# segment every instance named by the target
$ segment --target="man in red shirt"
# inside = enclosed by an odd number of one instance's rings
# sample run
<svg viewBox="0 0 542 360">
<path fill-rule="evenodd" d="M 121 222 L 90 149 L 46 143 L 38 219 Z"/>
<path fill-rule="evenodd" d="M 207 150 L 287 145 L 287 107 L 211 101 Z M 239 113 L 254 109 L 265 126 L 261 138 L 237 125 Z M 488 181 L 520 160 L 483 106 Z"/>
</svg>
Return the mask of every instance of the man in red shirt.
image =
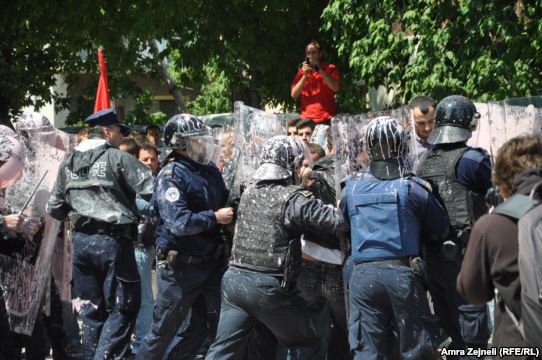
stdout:
<svg viewBox="0 0 542 360">
<path fill-rule="evenodd" d="M 315 41 L 311 41 L 306 47 L 306 59 L 294 78 L 291 89 L 291 97 L 296 100 L 301 96 L 301 118 L 306 119 L 310 119 L 317 123 L 321 123 L 329 125 L 329 120 L 335 115 L 336 109 L 335 93 L 340 90 L 339 72 L 336 65 L 320 63 L 321 57 L 320 45 Z"/>
</svg>

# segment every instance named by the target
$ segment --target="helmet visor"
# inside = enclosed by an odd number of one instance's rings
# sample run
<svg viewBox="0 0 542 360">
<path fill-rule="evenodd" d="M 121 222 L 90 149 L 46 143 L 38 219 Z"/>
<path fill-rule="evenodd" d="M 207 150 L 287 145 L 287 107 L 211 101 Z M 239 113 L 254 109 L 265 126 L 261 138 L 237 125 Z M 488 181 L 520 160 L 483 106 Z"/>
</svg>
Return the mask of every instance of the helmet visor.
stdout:
<svg viewBox="0 0 542 360">
<path fill-rule="evenodd" d="M 213 136 L 209 135 L 200 136 L 190 137 L 186 139 L 186 150 L 189 157 L 191 159 L 197 163 L 203 165 L 207 165 L 215 159 L 220 150 L 216 144 Z"/>
</svg>

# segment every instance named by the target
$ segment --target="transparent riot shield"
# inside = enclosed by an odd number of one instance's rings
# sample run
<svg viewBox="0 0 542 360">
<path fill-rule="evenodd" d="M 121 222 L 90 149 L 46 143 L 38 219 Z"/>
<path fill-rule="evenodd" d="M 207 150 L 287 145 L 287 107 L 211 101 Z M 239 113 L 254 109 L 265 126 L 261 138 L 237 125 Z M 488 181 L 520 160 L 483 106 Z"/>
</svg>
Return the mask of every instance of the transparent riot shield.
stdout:
<svg viewBox="0 0 542 360">
<path fill-rule="evenodd" d="M 70 136 L 53 128 L 46 131 L 42 129 L 20 133 L 19 138 L 25 145 L 27 157 L 23 177 L 6 191 L 6 205 L 11 213 L 23 212 L 28 218 L 40 218 L 45 228 L 33 237 L 29 236 L 22 251 L 11 256 L 0 256 L 2 264 L 0 279 L 3 288 L 6 293 L 6 304 L 10 318 L 10 326 L 15 332 L 31 335 L 36 317 L 44 301 L 44 295 L 49 289 L 48 285 L 50 280 L 52 259 L 57 238 L 62 224 L 46 215 L 46 204 L 55 181 L 60 163 L 65 157 L 70 146 Z M 56 258 L 54 262 L 67 263 L 63 253 L 60 258 Z M 27 207 L 23 209 L 35 188 L 36 190 Z M 70 281 L 62 278 L 56 280 L 62 283 Z M 64 244 L 60 244 L 59 249 L 65 249 Z M 43 181 L 37 186 L 43 176 Z M 62 269 L 61 274 L 66 272 Z"/>
<path fill-rule="evenodd" d="M 348 178 L 353 177 L 357 173 L 368 167 L 369 161 L 364 150 L 363 138 L 365 129 L 372 119 L 382 116 L 387 116 L 395 118 L 402 126 L 412 121 L 409 117 L 410 113 L 403 108 L 400 108 L 377 112 L 370 112 L 356 115 L 346 114 L 340 114 L 331 120 L 332 150 L 335 157 L 335 175 L 336 193 L 339 200 L 341 193 L 341 182 Z M 410 139 L 414 139 L 411 135 Z"/>
<path fill-rule="evenodd" d="M 477 110 L 481 115 L 477 127 L 467 145 L 484 148 L 494 157 L 497 153 L 498 149 L 507 141 L 515 137 L 522 135 L 540 135 L 542 124 L 542 97 L 536 97 L 514 98 L 496 102 L 480 103 L 475 103 Z"/>
<path fill-rule="evenodd" d="M 50 279 L 50 274 L 49 270 L 51 265 L 53 250 L 62 223 L 47 216 L 46 215 L 44 230 L 39 249 L 39 252 L 35 263 L 28 262 L 27 258 L 19 257 L 0 256 L 0 260 L 2 271 L 0 275 L 0 279 L 5 295 L 6 308 L 9 316 L 11 329 L 15 332 L 28 335 L 31 335 L 34 329 L 34 324 L 41 307 L 44 305 L 44 297 L 46 293 Z"/>
<path fill-rule="evenodd" d="M 234 124 L 233 133 L 224 133 L 231 139 L 224 142 L 225 150 L 225 158 L 229 157 L 229 160 L 223 162 L 223 175 L 226 185 L 230 191 L 230 199 L 239 198 L 243 190 L 251 181 L 252 176 L 258 167 L 261 154 L 266 141 L 270 138 L 277 135 L 286 135 L 286 118 L 275 114 L 271 114 L 245 105 L 241 102 L 234 103 Z M 227 142 L 233 140 L 233 147 Z M 231 157 L 229 152 L 231 149 Z"/>
</svg>

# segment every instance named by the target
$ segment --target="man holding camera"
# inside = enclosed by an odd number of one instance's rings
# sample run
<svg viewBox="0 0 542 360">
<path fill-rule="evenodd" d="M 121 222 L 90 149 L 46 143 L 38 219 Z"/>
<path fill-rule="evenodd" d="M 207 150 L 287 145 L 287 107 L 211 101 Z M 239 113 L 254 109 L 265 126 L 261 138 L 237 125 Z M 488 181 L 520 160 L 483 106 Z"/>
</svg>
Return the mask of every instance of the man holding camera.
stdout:
<svg viewBox="0 0 542 360">
<path fill-rule="evenodd" d="M 320 63 L 321 59 L 321 52 L 320 45 L 315 41 L 311 41 L 306 47 L 306 56 L 305 60 L 295 76 L 291 88 L 291 97 L 296 100 L 301 96 L 301 119 L 312 119 L 315 123 L 329 125 L 329 120 L 336 114 L 336 106 L 335 95 L 340 89 L 339 71 L 335 65 Z"/>
</svg>

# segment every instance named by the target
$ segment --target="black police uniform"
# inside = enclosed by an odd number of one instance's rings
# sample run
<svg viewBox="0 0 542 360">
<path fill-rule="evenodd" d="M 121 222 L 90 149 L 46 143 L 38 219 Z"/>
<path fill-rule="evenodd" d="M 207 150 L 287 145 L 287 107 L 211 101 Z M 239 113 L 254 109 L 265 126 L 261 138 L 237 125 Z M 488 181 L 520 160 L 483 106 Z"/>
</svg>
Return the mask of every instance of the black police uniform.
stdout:
<svg viewBox="0 0 542 360">
<path fill-rule="evenodd" d="M 207 359 L 223 359 L 232 358 L 244 344 L 247 336 L 257 322 L 263 323 L 277 338 L 279 342 L 290 348 L 290 352 L 299 352 L 301 348 L 318 342 L 319 338 L 312 322 L 305 301 L 294 292 L 296 278 L 299 271 L 301 256 L 300 236 L 303 231 L 310 230 L 334 237 L 343 227 L 343 219 L 338 209 L 324 205 L 309 193 L 288 185 L 283 181 L 261 181 L 248 187 L 242 195 L 239 207 L 230 267 L 224 276 L 222 284 L 222 305 L 219 325 L 216 338 L 207 355 Z M 311 358 L 311 354 L 305 354 L 306 358 Z"/>
<path fill-rule="evenodd" d="M 175 342 L 167 358 L 189 358 L 186 354 L 195 353 L 207 336 L 214 338 L 218 321 L 220 302 L 220 284 L 225 264 L 223 238 L 214 213 L 225 205 L 229 194 L 220 173 L 214 164 L 202 165 L 184 156 L 175 153 L 170 156 L 170 161 L 160 172 L 156 180 L 156 189 L 153 203 L 158 216 L 156 245 L 157 251 L 158 293 L 151 330 L 144 340 L 137 355 L 137 360 L 162 359 L 193 304 L 203 298 L 205 308 L 203 321 L 190 320 L 190 332 L 183 334 L 182 341 Z"/>
<path fill-rule="evenodd" d="M 488 211 L 483 197 L 491 185 L 491 164 L 488 155 L 483 150 L 468 147 L 465 142 L 470 137 L 477 115 L 474 104 L 462 96 L 448 96 L 437 105 L 435 120 L 436 126 L 428 141 L 435 146 L 417 169 L 417 175 L 432 184 L 433 192 L 441 204 L 446 208 L 450 221 L 450 236 L 442 246 L 426 246 L 423 250 L 427 266 L 427 284 L 434 306 L 435 313 L 439 316 L 441 326 L 452 340 L 449 349 L 485 348 L 490 335 L 486 305 L 469 305 L 456 291 L 456 280 L 460 269 L 463 253 L 472 227 L 477 218 Z M 474 359 L 475 357 L 466 355 L 457 358 L 464 359 Z"/>
</svg>

